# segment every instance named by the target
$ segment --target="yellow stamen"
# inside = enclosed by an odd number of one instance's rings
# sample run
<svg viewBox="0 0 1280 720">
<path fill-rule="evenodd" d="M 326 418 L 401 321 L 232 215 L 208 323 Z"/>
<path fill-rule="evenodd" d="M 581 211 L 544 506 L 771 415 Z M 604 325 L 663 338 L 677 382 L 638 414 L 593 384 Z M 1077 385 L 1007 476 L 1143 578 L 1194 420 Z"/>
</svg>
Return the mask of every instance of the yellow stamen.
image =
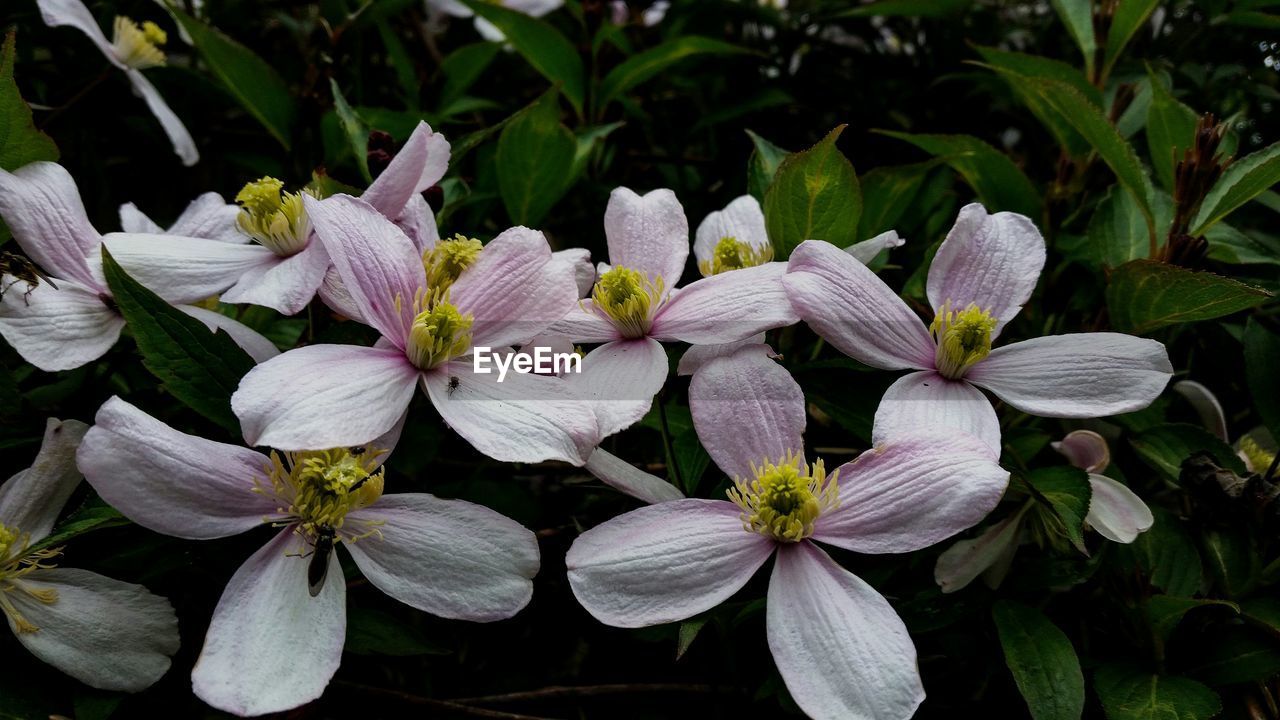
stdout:
<svg viewBox="0 0 1280 720">
<path fill-rule="evenodd" d="M 936 370 L 944 376 L 953 379 L 962 377 L 971 366 L 985 358 L 991 350 L 991 334 L 998 323 L 989 312 L 972 303 L 961 311 L 951 311 L 949 301 L 942 305 L 930 326 L 930 330 L 937 344 L 936 357 Z"/>
<path fill-rule="evenodd" d="M 127 16 L 116 16 L 114 22 L 114 30 L 113 47 L 120 62 L 134 69 L 142 69 L 165 65 L 166 60 L 165 55 L 158 47 L 167 43 L 167 34 L 153 22 L 144 22 L 141 27 Z"/>
<path fill-rule="evenodd" d="M 1266 473 L 1270 466 L 1275 461 L 1275 453 L 1264 448 L 1250 436 L 1246 435 L 1239 439 L 1237 445 L 1238 451 L 1245 461 L 1246 469 L 1251 473 L 1259 474 Z"/>
<path fill-rule="evenodd" d="M 426 274 L 427 286 L 435 292 L 440 293 L 448 289 L 459 276 L 477 260 L 484 247 L 479 240 L 457 234 L 452 238 L 442 240 L 423 254 L 423 261 Z"/>
<path fill-rule="evenodd" d="M 619 266 L 615 266 L 601 277 L 594 286 L 592 296 L 594 307 L 610 319 L 625 338 L 643 337 L 648 331 L 655 313 L 665 299 L 664 283 L 661 277 L 651 280 L 644 272 Z"/>
<path fill-rule="evenodd" d="M 57 601 L 58 595 L 55 589 L 36 589 L 17 581 L 39 569 L 48 569 L 55 566 L 46 562 L 61 555 L 61 547 L 30 551 L 30 535 L 22 533 L 15 529 L 0 525 L 0 611 L 12 619 L 18 633 L 34 633 L 40 629 L 31 623 L 20 613 L 7 596 L 11 592 L 22 592 L 45 604 L 51 604 Z"/>
<path fill-rule="evenodd" d="M 741 478 L 734 478 L 734 488 L 728 490 L 728 497 L 743 510 L 741 516 L 745 530 L 756 532 L 782 542 L 797 542 L 812 535 L 817 517 L 839 506 L 837 471 L 828 476 L 822 460 L 806 466 L 800 455 L 790 452 L 776 464 L 767 460 L 762 467 L 752 466 L 754 478 L 749 482 Z"/>
<path fill-rule="evenodd" d="M 312 190 L 306 189 L 296 193 L 283 191 L 284 182 L 271 177 L 263 177 L 244 186 L 234 199 L 241 205 L 241 211 L 237 218 L 237 224 L 242 231 L 280 256 L 289 256 L 297 253 L 306 247 L 312 229 L 303 204 L 303 194 L 315 196 Z"/>
<path fill-rule="evenodd" d="M 703 276 L 710 276 L 731 270 L 757 266 L 773 260 L 773 246 L 754 247 L 734 237 L 724 237 L 717 243 L 710 259 L 698 261 L 698 267 Z"/>
<path fill-rule="evenodd" d="M 429 369 L 466 353 L 471 346 L 473 315 L 461 313 L 449 300 L 446 293 L 431 295 L 439 299 L 433 301 L 420 298 L 415 302 L 415 306 L 421 308 L 411 325 L 406 352 L 412 363 L 420 369 Z"/>
<path fill-rule="evenodd" d="M 254 492 L 274 496 L 282 505 L 277 511 L 286 519 L 268 518 L 264 520 L 273 524 L 295 524 L 299 533 L 313 541 L 321 529 L 334 529 L 336 539 L 352 542 L 374 535 L 380 535 L 380 521 L 361 521 L 354 529 L 347 527 L 347 515 L 352 511 L 369 506 L 381 497 L 384 485 L 384 471 L 380 468 L 375 469 L 375 460 L 382 451 L 368 450 L 358 455 L 345 448 L 321 451 L 308 451 L 280 454 L 273 451 L 270 465 L 264 470 L 269 487 L 260 480 L 255 480 Z"/>
</svg>

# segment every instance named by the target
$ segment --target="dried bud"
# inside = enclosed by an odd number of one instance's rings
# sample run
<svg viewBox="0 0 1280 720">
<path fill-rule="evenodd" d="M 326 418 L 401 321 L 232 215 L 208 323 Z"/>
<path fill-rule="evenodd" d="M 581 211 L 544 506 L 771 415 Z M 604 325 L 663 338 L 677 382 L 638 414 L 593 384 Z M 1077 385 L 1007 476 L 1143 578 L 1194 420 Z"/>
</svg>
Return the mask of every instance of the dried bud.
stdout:
<svg viewBox="0 0 1280 720">
<path fill-rule="evenodd" d="M 395 145 L 393 137 L 387 133 L 375 130 L 369 133 L 367 148 L 367 163 L 372 176 L 377 177 L 388 166 L 395 155 Z"/>
<path fill-rule="evenodd" d="M 1183 158 L 1175 163 L 1174 218 L 1169 230 L 1168 239 L 1162 259 L 1173 264 L 1193 266 L 1204 257 L 1207 247 L 1203 238 L 1189 236 L 1190 227 L 1206 195 L 1232 161 L 1218 152 L 1227 127 L 1218 122 L 1212 114 L 1206 114 L 1198 120 L 1192 144 L 1184 153 Z"/>
</svg>

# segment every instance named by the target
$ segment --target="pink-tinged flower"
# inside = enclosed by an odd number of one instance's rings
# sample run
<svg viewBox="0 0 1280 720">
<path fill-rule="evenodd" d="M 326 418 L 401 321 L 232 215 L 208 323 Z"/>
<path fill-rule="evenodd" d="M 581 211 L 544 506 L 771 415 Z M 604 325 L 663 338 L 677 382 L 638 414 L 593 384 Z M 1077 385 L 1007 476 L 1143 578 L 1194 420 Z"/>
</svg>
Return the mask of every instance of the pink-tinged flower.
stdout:
<svg viewBox="0 0 1280 720">
<path fill-rule="evenodd" d="M 58 567 L 54 564 L 63 551 L 46 543 L 60 512 L 81 480 L 74 456 L 89 427 L 79 421 L 48 419 L 41 449 L 33 465 L 10 478 L 0 489 L 0 611 L 21 644 L 40 659 L 93 688 L 137 693 L 157 682 L 170 667 L 170 658 L 179 648 L 178 622 L 169 602 L 142 587 L 83 570 Z"/>
<path fill-rule="evenodd" d="M 582 605 L 598 620 L 616 627 L 641 627 L 678 621 L 715 607 L 741 589 L 768 559 L 776 555 L 768 590 L 766 622 L 770 649 L 789 691 L 801 709 L 814 718 L 908 718 L 923 699 L 914 646 L 899 616 L 876 590 L 835 563 L 816 543 L 864 553 L 905 553 L 929 546 L 981 520 L 999 500 L 1009 480 L 981 441 L 958 432 L 900 437 L 873 449 L 828 475 L 821 460 L 806 463 L 802 441 L 805 422 L 804 396 L 796 382 L 757 345 L 708 362 L 692 379 L 689 394 L 696 431 L 714 462 L 735 481 L 728 500 L 683 499 L 647 506 L 610 520 L 578 537 L 566 560 L 571 588 Z"/>
<path fill-rule="evenodd" d="M 114 257 L 146 285 L 152 280 L 178 282 L 204 296 L 219 294 L 223 302 L 261 305 L 291 316 L 303 310 L 323 287 L 322 298 L 336 310 L 360 320 L 335 274 L 323 243 L 316 240 L 304 201 L 310 191 L 288 192 L 281 180 L 265 177 L 246 185 L 235 198 L 241 207 L 235 223 L 241 232 L 255 241 L 248 244 L 208 244 L 176 243 L 151 236 L 137 236 L 130 243 L 115 241 L 108 245 Z M 397 155 L 362 196 L 371 206 L 406 230 L 422 250 L 436 241 L 434 216 L 420 193 L 438 181 L 448 166 L 449 144 L 421 122 Z"/>
<path fill-rule="evenodd" d="M 150 20 L 139 25 L 126 16 L 116 16 L 114 20 L 114 38 L 109 41 L 82 0 L 38 0 L 38 6 L 45 24 L 51 27 L 68 26 L 83 32 L 98 48 L 109 62 L 124 72 L 132 85 L 135 93 L 142 98 L 172 143 L 175 151 L 184 165 L 191 166 L 199 161 L 199 153 L 189 132 L 141 70 L 164 65 L 166 60 L 161 48 L 166 42 L 168 34 Z"/>
<path fill-rule="evenodd" d="M 1061 441 L 1052 442 L 1052 447 L 1066 458 L 1070 464 L 1087 472 L 1091 490 L 1091 497 L 1085 523 L 1109 541 L 1125 544 L 1132 543 L 1138 535 L 1153 527 L 1154 517 L 1142 499 L 1121 483 L 1101 474 L 1110 465 L 1110 454 L 1106 439 L 1088 429 L 1069 432 Z M 1014 514 L 990 527 L 975 538 L 959 541 L 939 556 L 935 569 L 935 579 L 945 594 L 964 588 L 981 574 L 989 587 L 996 588 L 1007 573 L 1022 538 L 1022 520 L 1035 501 L 1029 501 Z"/>
<path fill-rule="evenodd" d="M 63 167 L 53 163 L 35 162 L 10 173 L 0 169 L 0 213 L 24 252 L 53 279 L 53 284 L 42 283 L 30 289 L 20 283 L 0 299 L 0 334 L 26 361 L 48 372 L 77 368 L 102 356 L 114 345 L 124 325 L 101 271 L 101 247 L 105 242 L 116 258 L 136 280 L 213 330 L 223 329 L 258 362 L 279 353 L 271 341 L 226 315 L 189 305 L 214 295 L 218 290 L 187 283 L 189 275 L 157 273 L 142 253 L 122 251 L 141 245 L 153 246 L 245 248 L 215 240 L 123 233 L 99 234 L 88 219 L 75 182 Z"/>
<path fill-rule="evenodd" d="M 563 6 L 565 0 L 490 0 L 495 4 L 536 18 L 541 17 Z M 434 18 L 438 18 L 441 14 L 462 18 L 473 17 L 474 13 L 468 6 L 457 0 L 425 0 L 429 13 Z M 504 42 L 506 38 L 503 32 L 486 19 L 476 16 L 474 20 L 475 29 L 484 39 L 493 42 Z"/>
<path fill-rule="evenodd" d="M 248 243 L 251 239 L 237 228 L 237 218 L 240 213 L 240 206 L 227 202 L 216 192 L 206 192 L 194 199 L 168 229 L 162 227 L 132 203 L 126 203 L 120 206 L 119 215 L 122 230 L 127 233 L 176 236 L 208 239 L 239 244 Z"/>
<path fill-rule="evenodd" d="M 1198 382 L 1187 380 L 1173 384 L 1173 390 L 1186 399 L 1197 412 L 1204 427 L 1224 442 L 1231 443 L 1228 431 L 1226 417 L 1222 407 L 1215 395 L 1206 387 Z M 1276 441 L 1265 427 L 1257 427 L 1240 436 L 1234 443 L 1233 448 L 1249 473 L 1265 474 L 1276 459 Z"/>
<path fill-rule="evenodd" d="M 486 245 L 461 237 L 439 243 L 424 258 L 402 231 L 364 201 L 342 194 L 322 201 L 306 198 L 306 209 L 362 319 L 383 334 L 376 346 L 316 345 L 289 351 L 246 374 L 231 401 L 248 443 L 289 450 L 360 445 L 387 431 L 402 417 L 419 383 L 446 422 L 480 451 L 498 460 L 531 462 L 555 458 L 581 465 L 594 446 L 597 433 L 595 416 L 557 378 L 511 372 L 501 383 L 496 373 L 475 373 L 471 356 L 472 347 L 508 348 L 538 334 L 577 302 L 572 264 L 554 260 L 543 234 L 523 227 L 508 229 Z"/>
<path fill-rule="evenodd" d="M 927 294 L 936 316 L 928 327 L 894 292 L 862 264 L 828 243 L 806 240 L 792 254 L 784 283 L 797 312 L 813 329 L 844 354 L 876 368 L 915 370 L 889 387 L 876 413 L 875 426 L 887 437 L 927 422 L 942 422 L 982 438 L 999 452 L 1000 432 L 994 409 L 978 388 L 984 388 L 1014 408 L 1035 415 L 1089 419 L 1145 408 L 1163 389 L 1173 371 L 1162 343 L 1118 333 L 1086 333 L 1041 337 L 993 349 L 991 344 L 1031 295 L 1045 260 L 1045 241 L 1028 218 L 1007 212 L 990 215 L 977 203 L 964 207 L 929 268 Z"/>
<path fill-rule="evenodd" d="M 244 716 L 284 711 L 318 698 L 340 664 L 346 625 L 346 586 L 334 546 L 342 545 L 372 585 L 409 606 L 444 618 L 488 622 L 511 617 L 528 603 L 540 557 L 535 536 L 522 526 L 483 506 L 416 493 L 383 495 L 383 473 L 378 466 L 390 448 L 371 447 L 268 455 L 178 432 L 116 397 L 103 405 L 78 454 L 78 464 L 99 494 L 133 521 L 156 532 L 188 539 L 213 539 L 235 535 L 265 524 L 279 530 L 232 576 L 216 608 L 192 677 L 194 693 L 213 707 Z"/>
</svg>

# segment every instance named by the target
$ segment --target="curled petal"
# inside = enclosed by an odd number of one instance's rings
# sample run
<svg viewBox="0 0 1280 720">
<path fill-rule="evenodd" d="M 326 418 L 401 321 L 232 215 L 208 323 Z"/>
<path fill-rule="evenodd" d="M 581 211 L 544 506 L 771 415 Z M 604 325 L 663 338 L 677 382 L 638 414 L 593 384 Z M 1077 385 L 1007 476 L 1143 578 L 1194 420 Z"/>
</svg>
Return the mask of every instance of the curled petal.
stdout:
<svg viewBox="0 0 1280 720">
<path fill-rule="evenodd" d="M 980 575 L 996 566 L 1016 549 L 1022 518 L 1029 506 L 1024 506 L 1021 510 L 990 527 L 974 538 L 958 541 L 938 556 L 934 572 L 935 580 L 943 593 L 951 593 L 964 588 Z"/>
<path fill-rule="evenodd" d="M 1187 380 L 1175 383 L 1171 388 L 1187 400 L 1197 412 L 1203 425 L 1211 432 L 1225 442 L 1229 441 L 1225 414 L 1221 405 L 1214 394 L 1206 386 L 1194 381 Z"/>
<path fill-rule="evenodd" d="M 899 247 L 905 244 L 905 240 L 901 238 L 895 230 L 888 230 L 870 239 L 856 243 L 845 248 L 845 252 L 865 265 L 871 262 L 881 251 Z"/>
<path fill-rule="evenodd" d="M 1072 465 L 1091 473 L 1101 473 L 1110 465 L 1109 447 L 1105 439 L 1097 433 L 1089 430 L 1076 430 L 1068 434 L 1060 441 L 1052 442 L 1053 449 L 1065 456 Z"/>
<path fill-rule="evenodd" d="M 1153 514 L 1142 499 L 1125 486 L 1117 481 L 1102 475 L 1090 473 L 1089 478 L 1092 494 L 1086 522 L 1100 534 L 1111 541 L 1125 544 L 1133 542 L 1139 534 L 1151 528 L 1154 522 Z"/>
<path fill-rule="evenodd" d="M 29 535 L 30 542 L 37 542 L 48 535 L 71 494 L 79 484 L 82 477 L 75 460 L 76 451 L 89 427 L 80 421 L 48 418 L 42 443 L 33 465 L 11 477 L 0 489 L 0 524 Z"/>
</svg>

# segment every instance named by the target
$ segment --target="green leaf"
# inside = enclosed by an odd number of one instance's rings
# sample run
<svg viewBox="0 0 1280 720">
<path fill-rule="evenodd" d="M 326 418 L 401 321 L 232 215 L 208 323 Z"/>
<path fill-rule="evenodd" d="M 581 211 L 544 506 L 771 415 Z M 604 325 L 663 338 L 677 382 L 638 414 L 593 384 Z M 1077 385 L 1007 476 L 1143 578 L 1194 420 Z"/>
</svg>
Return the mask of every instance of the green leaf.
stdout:
<svg viewBox="0 0 1280 720">
<path fill-rule="evenodd" d="M 772 143 L 750 130 L 745 130 L 753 143 L 753 150 L 748 162 L 748 192 L 762 203 L 766 192 L 774 178 L 778 167 L 788 154 L 788 151 Z"/>
<path fill-rule="evenodd" d="M 1273 636 L 1280 637 L 1280 598 L 1272 597 L 1256 597 L 1240 601 L 1240 607 L 1242 612 L 1247 619 L 1269 631 Z"/>
<path fill-rule="evenodd" d="M 687 651 L 699 633 L 707 623 L 709 619 L 709 615 L 702 615 L 682 622 L 679 624 L 676 654 L 676 660 L 679 660 Z"/>
<path fill-rule="evenodd" d="M 346 639 L 343 651 L 358 655 L 380 655 L 402 657 L 451 654 L 450 650 L 427 640 L 420 630 L 387 613 L 370 609 L 352 609 L 349 614 Z"/>
<path fill-rule="evenodd" d="M 1105 56 L 1102 73 L 1102 77 L 1106 77 L 1127 44 L 1147 19 L 1158 4 L 1160 0 L 1119 0 L 1115 7 L 1106 41 Z"/>
<path fill-rule="evenodd" d="M 860 221 L 859 239 L 867 239 L 894 228 L 911 207 L 929 172 L 942 163 L 941 158 L 930 161 L 908 165 L 878 167 L 864 174 L 860 179 L 863 202 L 863 211 Z"/>
<path fill-rule="evenodd" d="M 1146 334 L 1165 326 L 1222 317 L 1260 304 L 1272 297 L 1269 292 L 1208 272 L 1199 272 L 1140 258 L 1120 266 L 1111 275 L 1106 291 L 1106 299 L 1112 323 L 1117 330 L 1134 334 Z"/>
<path fill-rule="evenodd" d="M 1118 185 L 1113 185 L 1098 205 L 1089 221 L 1087 232 L 1092 259 L 1101 267 L 1114 268 L 1136 259 L 1146 258 L 1149 251 L 1149 242 L 1146 221 L 1131 194 Z M 1167 194 L 1156 192 L 1153 197 L 1153 211 L 1156 217 L 1157 228 L 1167 228 L 1172 219 L 1172 200 Z"/>
<path fill-rule="evenodd" d="M 1033 470 L 1026 479 L 1033 495 L 1040 504 L 1051 510 L 1060 523 L 1067 538 L 1080 552 L 1087 554 L 1083 536 L 1083 526 L 1091 501 L 1092 489 L 1086 472 L 1068 465 Z"/>
<path fill-rule="evenodd" d="M 843 248 L 858 240 L 858 225 L 861 212 L 861 192 L 854 167 L 836 147 L 836 140 L 846 126 L 842 125 L 834 129 L 821 141 L 809 149 L 789 155 L 780 163 L 773 181 L 765 194 L 763 205 L 768 233 L 778 259 L 786 259 L 794 247 L 808 239 L 825 240 Z"/>
<path fill-rule="evenodd" d="M 1213 639 L 1196 654 L 1197 664 L 1187 672 L 1207 685 L 1214 686 L 1230 685 L 1263 681 L 1280 674 L 1280 641 L 1249 626 L 1233 626 L 1216 630 Z"/>
<path fill-rule="evenodd" d="M 1162 643 L 1167 643 L 1185 615 L 1192 610 L 1205 607 L 1226 607 L 1239 614 L 1241 608 L 1234 603 L 1219 600 L 1179 597 L 1168 595 L 1154 595 L 1149 598 L 1146 605 L 1147 618 L 1153 630 Z"/>
<path fill-rule="evenodd" d="M 685 58 L 697 55 L 722 55 L 750 53 L 751 51 L 741 47 L 706 37 L 687 35 L 663 43 L 632 56 L 609 72 L 600 83 L 596 107 L 601 110 L 632 88 L 667 70 Z"/>
<path fill-rule="evenodd" d="M 1151 164 L 1160 183 L 1172 193 L 1174 189 L 1174 170 L 1177 162 L 1192 143 L 1198 118 L 1193 110 L 1177 100 L 1154 74 L 1151 78 L 1152 100 L 1147 119 L 1146 136 Z"/>
<path fill-rule="evenodd" d="M 461 0 L 478 15 L 489 21 L 505 35 L 506 41 L 520 53 L 533 68 L 553 83 L 557 84 L 578 115 L 582 115 L 585 92 L 584 71 L 582 61 L 575 47 L 555 27 L 544 21 L 505 7 L 480 0 Z"/>
<path fill-rule="evenodd" d="M 1176 482 L 1180 475 L 1183 460 L 1195 453 L 1203 451 L 1211 453 L 1219 465 L 1241 475 L 1245 474 L 1244 464 L 1228 444 L 1199 426 L 1180 423 L 1172 423 L 1157 426 L 1141 431 L 1132 437 L 1130 441 L 1138 455 L 1149 465 L 1158 471 L 1169 481 Z"/>
<path fill-rule="evenodd" d="M 160 380 L 171 395 L 236 436 L 240 435 L 240 426 L 230 407 L 230 396 L 236 389 L 242 376 L 255 366 L 253 360 L 221 329 L 215 334 L 199 321 L 174 308 L 154 293 L 131 278 L 112 258 L 104 245 L 102 249 L 103 272 L 115 302 L 134 336 L 145 367 Z"/>
<path fill-rule="evenodd" d="M 95 530 L 128 525 L 129 521 L 120 512 L 105 504 L 87 504 L 70 515 L 50 534 L 31 547 L 32 552 L 52 547 L 64 545 L 73 538 Z"/>
<path fill-rule="evenodd" d="M 372 182 L 372 177 L 368 165 L 368 148 L 369 126 L 355 111 L 348 103 L 335 80 L 331 78 L 330 83 L 336 114 L 344 136 L 365 181 Z"/>
<path fill-rule="evenodd" d="M 1222 528 L 1206 530 L 1203 537 L 1203 549 L 1205 562 L 1217 582 L 1218 592 L 1228 597 L 1237 598 L 1248 594 L 1256 587 L 1261 575 L 1262 550 L 1252 543 L 1250 535 L 1241 528 Z"/>
<path fill-rule="evenodd" d="M 1190 234 L 1194 236 L 1203 234 L 1216 223 L 1241 206 L 1269 189 L 1280 181 L 1280 142 L 1233 162 L 1206 195 L 1195 220 Z"/>
<path fill-rule="evenodd" d="M 523 110 L 504 128 L 499 138 L 495 160 L 500 194 L 509 216 L 516 224 L 537 227 L 551 208 L 568 190 L 578 142 L 571 131 L 561 123 L 557 92 L 550 91 Z"/>
<path fill-rule="evenodd" d="M 1001 600 L 994 605 L 992 612 L 1007 664 L 1034 720 L 1078 720 L 1083 712 L 1085 700 L 1084 679 L 1077 656 L 1068 637 L 1038 610 L 1009 600 Z"/>
<path fill-rule="evenodd" d="M 375 22 L 380 38 L 387 53 L 387 63 L 393 70 L 403 93 L 403 98 L 406 105 L 415 109 L 419 107 L 419 82 L 412 58 L 395 30 L 385 17 L 378 17 Z"/>
<path fill-rule="evenodd" d="M 444 86 L 441 92 L 439 107 L 446 107 L 462 96 L 481 76 L 501 50 L 501 43 L 481 42 L 460 47 L 444 58 L 440 65 L 440 70 L 444 77 Z"/>
<path fill-rule="evenodd" d="M 1276 363 L 1280 355 L 1280 336 L 1270 330 L 1255 319 L 1250 319 L 1246 325 L 1243 339 L 1245 372 L 1245 379 L 1256 410 L 1273 437 L 1280 438 L 1280 373 L 1276 372 Z"/>
<path fill-rule="evenodd" d="M 1129 664 L 1109 663 L 1099 668 L 1094 675 L 1094 688 L 1100 699 L 1108 720 L 1209 720 L 1221 711 L 1221 701 L 1216 693 L 1199 682 L 1181 677 L 1151 674 Z"/>
<path fill-rule="evenodd" d="M 192 39 L 194 45 L 210 68 L 224 86 L 250 114 L 254 116 L 286 150 L 290 148 L 292 131 L 296 110 L 289 88 L 273 67 L 246 47 L 213 28 L 191 17 L 167 2 L 164 6 Z"/>
<path fill-rule="evenodd" d="M 1052 4 L 1075 42 L 1081 50 L 1086 69 L 1086 75 L 1093 78 L 1097 45 L 1093 22 L 1093 0 L 1052 0 Z"/>
<path fill-rule="evenodd" d="M 1205 238 L 1209 245 L 1207 257 L 1222 263 L 1246 265 L 1255 264 L 1280 265 L 1280 241 L 1275 236 L 1265 235 L 1258 231 L 1243 232 L 1223 222 L 1218 222 L 1209 228 Z"/>
<path fill-rule="evenodd" d="M 10 29 L 7 33 L 0 54 L 0 169 L 13 170 L 35 161 L 56 161 L 59 157 L 59 151 L 51 138 L 36 128 L 30 108 L 20 95 L 14 76 L 16 45 L 16 30 Z"/>
<path fill-rule="evenodd" d="M 1039 193 L 1031 182 L 1012 160 L 988 144 L 972 136 L 915 134 L 878 130 L 876 132 L 908 142 L 939 158 L 963 177 L 989 211 L 1012 211 L 1034 218 L 1039 217 L 1041 201 Z"/>
<path fill-rule="evenodd" d="M 1133 543 L 1115 548 L 1122 564 L 1130 566 L 1143 574 L 1152 585 L 1161 589 L 1167 594 L 1180 597 L 1189 597 L 1201 591 L 1203 570 L 1198 549 L 1195 542 L 1177 517 L 1160 507 L 1151 507 L 1155 522 L 1151 528 L 1140 534 Z"/>
<path fill-rule="evenodd" d="M 571 177 L 575 180 L 581 177 L 585 171 L 589 160 L 594 149 L 602 144 L 605 139 L 614 131 L 626 124 L 620 121 L 603 125 L 585 128 L 575 134 L 577 145 L 572 166 Z"/>
<path fill-rule="evenodd" d="M 878 0 L 836 14 L 832 17 L 903 17 L 944 18 L 957 14 L 972 5 L 974 0 Z"/>
<path fill-rule="evenodd" d="M 1018 98 L 1050 132 L 1059 143 L 1072 157 L 1081 157 L 1089 152 L 1090 144 L 1075 128 L 1041 97 L 1039 88 L 1033 80 L 1038 79 L 1062 82 L 1074 88 L 1093 105 L 1100 109 L 1103 105 L 1102 94 L 1075 68 L 1052 59 L 976 46 L 977 50 L 983 57 L 987 64 L 975 63 L 993 70 L 1006 80 Z"/>
</svg>

